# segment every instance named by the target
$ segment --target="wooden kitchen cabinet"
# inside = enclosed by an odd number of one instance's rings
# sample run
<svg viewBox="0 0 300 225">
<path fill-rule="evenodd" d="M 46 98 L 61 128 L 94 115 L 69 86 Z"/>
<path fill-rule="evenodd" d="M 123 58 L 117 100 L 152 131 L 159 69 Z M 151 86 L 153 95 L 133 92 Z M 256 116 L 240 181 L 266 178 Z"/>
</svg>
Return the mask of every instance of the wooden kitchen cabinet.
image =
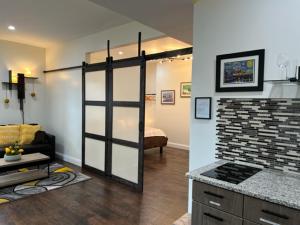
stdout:
<svg viewBox="0 0 300 225">
<path fill-rule="evenodd" d="M 192 225 L 300 225 L 300 211 L 259 199 L 251 197 L 211 185 L 196 181 L 193 181 L 193 194 L 192 217 Z"/>
<path fill-rule="evenodd" d="M 240 218 L 236 216 L 230 214 L 213 208 L 200 203 L 194 201 L 193 204 L 192 220 L 192 224 L 211 225 L 243 225 L 243 220 Z"/>
<path fill-rule="evenodd" d="M 250 221 L 252 221 L 256 223 L 266 225 L 264 224 L 279 225 L 300 225 L 300 212 L 297 210 L 282 206 L 258 199 L 246 196 L 245 195 L 244 206 L 244 218 Z"/>
<path fill-rule="evenodd" d="M 202 203 L 213 208 L 215 208 L 222 211 L 230 213 L 237 216 L 242 217 L 243 209 L 243 195 L 230 191 L 210 185 L 199 182 L 194 181 L 193 188 L 193 199 L 198 202 Z"/>
</svg>

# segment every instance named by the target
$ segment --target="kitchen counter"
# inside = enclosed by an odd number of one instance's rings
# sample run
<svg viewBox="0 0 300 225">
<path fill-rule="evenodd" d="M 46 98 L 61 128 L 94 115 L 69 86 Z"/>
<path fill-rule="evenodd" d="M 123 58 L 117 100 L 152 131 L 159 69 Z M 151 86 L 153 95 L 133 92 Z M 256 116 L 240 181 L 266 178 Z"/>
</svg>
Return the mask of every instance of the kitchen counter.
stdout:
<svg viewBox="0 0 300 225">
<path fill-rule="evenodd" d="M 264 200 L 277 204 L 300 210 L 300 175 L 296 175 L 289 173 L 268 169 L 264 169 L 251 177 L 247 179 L 239 184 L 234 184 L 227 182 L 211 178 L 201 175 L 203 173 L 229 162 L 225 160 L 221 160 L 216 162 L 192 171 L 186 174 L 191 179 L 216 186 L 222 188 L 246 195 L 252 197 L 258 198 Z"/>
</svg>

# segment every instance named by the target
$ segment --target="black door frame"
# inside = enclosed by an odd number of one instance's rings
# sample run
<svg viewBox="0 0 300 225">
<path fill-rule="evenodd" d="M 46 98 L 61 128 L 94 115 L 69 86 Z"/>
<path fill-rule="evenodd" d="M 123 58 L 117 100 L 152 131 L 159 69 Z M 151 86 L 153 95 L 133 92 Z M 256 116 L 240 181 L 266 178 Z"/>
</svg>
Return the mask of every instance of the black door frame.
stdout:
<svg viewBox="0 0 300 225">
<path fill-rule="evenodd" d="M 108 176 L 115 180 L 133 187 L 139 191 L 143 192 L 143 175 L 144 135 L 145 106 L 145 102 L 146 68 L 146 61 L 145 52 L 143 51 L 141 56 L 137 57 L 119 60 L 114 61 L 112 57 L 108 57 L 105 63 L 95 64 L 90 64 L 83 63 L 82 76 L 82 107 L 83 105 L 82 114 L 82 168 L 87 169 L 102 175 Z M 140 89 L 139 100 L 138 102 L 122 101 L 113 101 L 113 73 L 114 69 L 130 67 L 134 66 L 140 66 Z M 117 107 L 128 107 L 139 108 L 139 134 L 138 143 L 119 139 L 113 138 L 112 134 L 113 128 L 113 107 Z M 124 146 L 135 148 L 138 150 L 138 184 L 124 179 L 112 174 L 112 144 L 118 144 Z M 85 95 L 86 90 L 85 77 L 87 72 L 103 71 L 106 71 L 106 101 L 85 101 Z M 106 123 L 105 136 L 97 135 L 88 133 L 85 131 L 86 109 L 88 105 L 97 106 L 106 106 Z M 89 138 L 102 141 L 105 141 L 105 171 L 102 171 L 85 164 L 85 138 Z"/>
<path fill-rule="evenodd" d="M 188 55 L 193 53 L 193 47 L 154 54 L 146 55 L 144 50 L 140 56 L 125 59 L 115 60 L 108 54 L 106 62 L 92 64 L 82 63 L 82 168 L 96 173 L 100 175 L 104 175 L 119 182 L 130 186 L 141 192 L 143 191 L 144 169 L 144 149 L 145 107 L 146 70 L 146 62 L 152 60 L 156 60 L 173 57 L 180 55 Z M 139 64 L 141 69 L 140 84 L 140 102 L 113 102 L 113 92 L 112 88 L 106 88 L 106 101 L 85 101 L 85 73 L 88 72 L 106 70 L 106 87 L 112 87 L 113 79 L 113 69 L 135 66 L 138 66 Z M 113 108 L 114 106 L 125 107 L 131 107 L 140 108 L 139 122 L 140 120 L 139 129 L 139 143 L 116 139 L 112 138 L 112 130 Z M 138 156 L 139 160 L 138 169 L 138 184 L 126 180 L 111 174 L 112 148 L 112 143 L 130 147 L 137 148 L 139 152 Z M 85 108 L 87 105 L 104 106 L 106 107 L 106 127 L 105 136 L 90 134 L 85 132 Z M 91 138 L 97 140 L 105 141 L 106 145 L 105 156 L 105 171 L 101 171 L 85 164 L 85 138 Z"/>
<path fill-rule="evenodd" d="M 106 145 L 108 139 L 107 136 L 108 132 L 107 127 L 107 122 L 108 100 L 108 91 L 106 87 L 105 100 L 106 101 L 86 101 L 86 76 L 85 76 L 87 72 L 104 71 L 106 71 L 106 85 L 107 87 L 108 69 L 108 63 L 106 62 L 96 64 L 92 64 L 88 65 L 87 63 L 83 62 L 82 65 L 82 168 L 98 174 L 104 175 L 108 175 L 105 173 L 106 169 L 106 157 L 105 160 L 105 171 L 102 171 L 92 167 L 85 164 L 85 140 L 86 138 L 90 138 L 96 140 L 104 141 Z M 105 135 L 99 135 L 88 133 L 85 131 L 86 119 L 86 106 L 102 106 L 106 108 L 106 124 Z M 107 154 L 107 148 L 105 145 L 105 158 Z"/>
<path fill-rule="evenodd" d="M 120 60 L 112 61 L 112 72 L 110 75 L 111 82 L 113 82 L 113 70 L 116 69 L 136 66 L 140 66 L 140 89 L 139 100 L 138 102 L 126 101 L 113 101 L 112 95 L 113 91 L 111 89 L 111 97 L 110 101 L 112 104 L 110 115 L 112 121 L 113 111 L 113 107 L 125 107 L 129 108 L 130 107 L 139 109 L 139 132 L 138 143 L 133 142 L 119 139 L 113 138 L 111 133 L 111 140 L 109 148 L 110 148 L 110 155 L 112 152 L 112 144 L 117 144 L 128 147 L 137 148 L 138 152 L 138 184 L 129 181 L 119 177 L 112 174 L 111 173 L 111 177 L 115 180 L 126 184 L 135 188 L 142 193 L 143 189 L 143 182 L 144 176 L 143 178 L 144 158 L 144 138 L 145 116 L 145 98 L 146 76 L 146 63 L 145 52 L 143 51 L 141 56 L 132 58 L 124 59 Z M 112 126 L 110 130 L 112 133 Z"/>
</svg>

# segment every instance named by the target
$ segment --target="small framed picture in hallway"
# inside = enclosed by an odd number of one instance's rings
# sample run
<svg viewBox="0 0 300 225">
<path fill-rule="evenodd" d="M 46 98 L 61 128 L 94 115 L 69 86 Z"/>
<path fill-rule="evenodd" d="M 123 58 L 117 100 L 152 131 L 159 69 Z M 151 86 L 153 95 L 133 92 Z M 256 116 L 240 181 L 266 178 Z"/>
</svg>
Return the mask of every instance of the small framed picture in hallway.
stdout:
<svg viewBox="0 0 300 225">
<path fill-rule="evenodd" d="M 162 90 L 161 93 L 161 104 L 164 105 L 175 105 L 175 90 Z"/>
<path fill-rule="evenodd" d="M 191 82 L 182 82 L 180 85 L 180 97 L 183 98 L 190 98 L 191 96 L 191 90 L 192 86 Z"/>
<path fill-rule="evenodd" d="M 211 106 L 212 98 L 210 97 L 196 97 L 195 100 L 195 119 L 211 119 Z"/>
</svg>

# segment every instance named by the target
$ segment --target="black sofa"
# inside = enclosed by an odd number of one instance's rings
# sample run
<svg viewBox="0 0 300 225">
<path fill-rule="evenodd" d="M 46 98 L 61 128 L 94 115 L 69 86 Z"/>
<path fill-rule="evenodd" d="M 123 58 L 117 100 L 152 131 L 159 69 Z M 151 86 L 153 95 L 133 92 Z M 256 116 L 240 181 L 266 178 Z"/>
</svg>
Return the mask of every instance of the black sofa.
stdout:
<svg viewBox="0 0 300 225">
<path fill-rule="evenodd" d="M 35 139 L 32 144 L 25 145 L 21 145 L 24 150 L 24 154 L 39 153 L 45 154 L 46 155 L 50 157 L 51 161 L 54 161 L 55 159 L 55 136 L 45 133 L 44 132 L 44 137 L 43 139 L 38 141 L 38 142 Z M 0 158 L 3 158 L 5 153 L 5 147 L 9 147 L 7 146 L 1 146 L 0 144 Z M 34 143 L 35 142 L 36 142 L 38 143 Z"/>
</svg>

